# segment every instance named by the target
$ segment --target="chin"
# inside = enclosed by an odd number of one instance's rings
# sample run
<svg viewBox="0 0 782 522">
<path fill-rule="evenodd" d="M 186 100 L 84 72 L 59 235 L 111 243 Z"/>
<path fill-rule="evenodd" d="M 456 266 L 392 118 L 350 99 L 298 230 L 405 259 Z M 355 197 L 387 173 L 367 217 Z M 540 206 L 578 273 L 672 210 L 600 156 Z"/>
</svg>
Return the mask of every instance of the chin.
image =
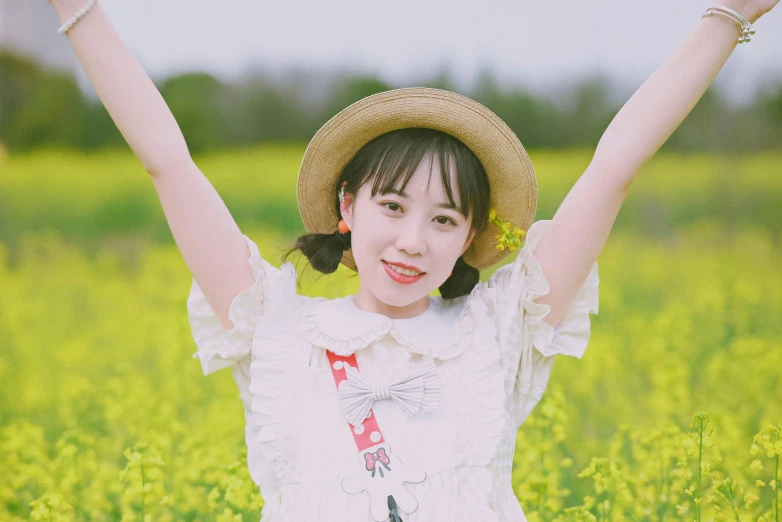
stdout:
<svg viewBox="0 0 782 522">
<path fill-rule="evenodd" d="M 415 289 L 409 288 L 403 288 L 396 291 L 397 292 L 387 290 L 375 293 L 376 297 L 387 305 L 402 308 L 417 302 L 426 297 L 435 289 L 423 289 L 420 287 Z"/>
<path fill-rule="evenodd" d="M 411 294 L 400 295 L 400 293 L 388 292 L 375 293 L 375 296 L 386 305 L 401 308 L 410 305 L 420 300 L 420 297 L 416 297 Z"/>
</svg>

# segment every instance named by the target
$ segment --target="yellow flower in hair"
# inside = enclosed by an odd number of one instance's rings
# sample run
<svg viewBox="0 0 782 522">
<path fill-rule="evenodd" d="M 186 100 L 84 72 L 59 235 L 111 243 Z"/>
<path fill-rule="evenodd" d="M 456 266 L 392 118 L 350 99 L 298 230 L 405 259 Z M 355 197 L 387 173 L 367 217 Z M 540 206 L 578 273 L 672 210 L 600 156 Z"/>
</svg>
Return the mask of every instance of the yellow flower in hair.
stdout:
<svg viewBox="0 0 782 522">
<path fill-rule="evenodd" d="M 509 222 L 506 222 L 497 218 L 497 213 L 496 209 L 491 209 L 489 213 L 489 221 L 496 224 L 500 229 L 502 233 L 494 237 L 499 240 L 495 248 L 503 252 L 507 248 L 512 251 L 521 246 L 522 242 L 519 237 L 526 236 L 526 231 L 516 226 Z"/>
</svg>

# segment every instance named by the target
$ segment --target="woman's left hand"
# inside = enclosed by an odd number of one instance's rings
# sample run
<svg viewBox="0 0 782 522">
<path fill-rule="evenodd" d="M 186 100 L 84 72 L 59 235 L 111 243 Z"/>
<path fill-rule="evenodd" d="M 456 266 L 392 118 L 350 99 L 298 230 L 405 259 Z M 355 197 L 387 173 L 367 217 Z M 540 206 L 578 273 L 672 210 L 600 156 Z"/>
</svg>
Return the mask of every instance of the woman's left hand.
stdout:
<svg viewBox="0 0 782 522">
<path fill-rule="evenodd" d="M 755 19 L 750 21 L 752 23 L 762 16 L 767 13 L 778 4 L 780 0 L 755 0 L 753 3 L 755 4 L 756 14 L 757 12 Z"/>
<path fill-rule="evenodd" d="M 717 4 L 727 7 L 736 11 L 753 24 L 762 16 L 767 13 L 777 5 L 780 0 L 717 0 Z"/>
</svg>

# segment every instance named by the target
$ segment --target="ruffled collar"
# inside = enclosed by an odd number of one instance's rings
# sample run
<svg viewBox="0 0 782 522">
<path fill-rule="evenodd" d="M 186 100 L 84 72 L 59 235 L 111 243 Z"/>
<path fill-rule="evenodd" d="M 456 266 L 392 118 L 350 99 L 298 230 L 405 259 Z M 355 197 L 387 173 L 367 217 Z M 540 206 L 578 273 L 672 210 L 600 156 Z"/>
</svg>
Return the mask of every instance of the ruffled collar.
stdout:
<svg viewBox="0 0 782 522">
<path fill-rule="evenodd" d="M 470 344 L 475 327 L 472 308 L 478 294 L 474 291 L 470 294 L 455 299 L 445 300 L 440 296 L 430 296 L 427 311 L 414 317 L 405 319 L 393 319 L 381 314 L 358 309 L 353 295 L 335 299 L 317 298 L 303 312 L 304 334 L 312 344 L 323 347 L 341 356 L 348 356 L 389 334 L 399 343 L 414 353 L 442 359 L 448 359 L 460 355 Z"/>
</svg>

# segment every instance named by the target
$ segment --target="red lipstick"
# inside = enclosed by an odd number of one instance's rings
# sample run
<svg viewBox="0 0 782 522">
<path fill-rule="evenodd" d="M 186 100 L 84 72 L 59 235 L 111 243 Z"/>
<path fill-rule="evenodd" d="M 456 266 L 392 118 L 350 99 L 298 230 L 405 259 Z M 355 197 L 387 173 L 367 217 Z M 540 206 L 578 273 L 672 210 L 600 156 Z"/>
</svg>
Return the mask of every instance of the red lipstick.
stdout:
<svg viewBox="0 0 782 522">
<path fill-rule="evenodd" d="M 387 262 L 389 263 L 396 266 L 407 269 L 415 271 L 421 273 L 425 273 L 421 269 L 415 266 L 397 262 Z"/>
<path fill-rule="evenodd" d="M 398 273 L 393 269 L 389 266 L 387 262 L 383 261 L 384 268 L 390 278 L 397 282 L 401 284 L 411 284 L 416 282 L 423 277 L 424 273 L 420 273 L 419 275 L 415 276 L 410 276 Z M 399 266 L 413 270 L 416 268 L 409 267 L 405 265 L 398 265 Z"/>
</svg>

